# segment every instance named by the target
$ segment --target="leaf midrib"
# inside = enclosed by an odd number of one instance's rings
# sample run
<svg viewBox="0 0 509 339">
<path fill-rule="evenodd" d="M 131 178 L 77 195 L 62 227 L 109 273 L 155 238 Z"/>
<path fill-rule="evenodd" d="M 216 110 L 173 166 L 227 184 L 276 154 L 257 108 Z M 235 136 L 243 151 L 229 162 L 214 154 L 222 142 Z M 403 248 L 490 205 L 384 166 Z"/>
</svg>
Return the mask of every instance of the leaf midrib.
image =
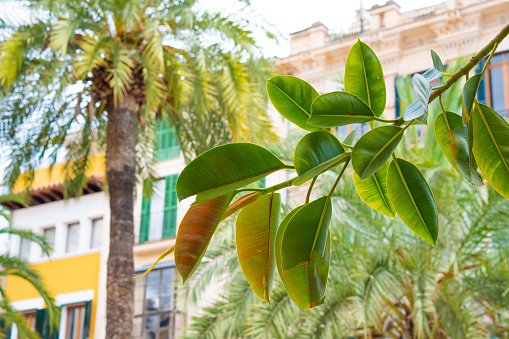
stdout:
<svg viewBox="0 0 509 339">
<path fill-rule="evenodd" d="M 313 250 L 314 251 L 317 239 L 322 227 L 323 219 L 326 211 L 330 202 L 330 198 L 327 198 L 324 207 L 323 207 L 317 230 L 315 236 L 311 250 L 309 256 L 308 261 L 308 263 L 311 258 Z"/>
<path fill-rule="evenodd" d="M 415 208 L 421 220 L 425 227 L 425 228 L 429 235 L 432 240 L 434 240 L 427 225 L 424 220 L 416 203 L 413 197 L 400 168 L 397 160 L 395 157 L 394 162 L 395 164 L 401 179 L 406 189 L 407 193 L 408 193 Z"/>
<path fill-rule="evenodd" d="M 280 88 L 275 84 L 273 82 L 269 82 L 283 94 L 293 103 L 309 117 L 312 115 L 308 112 L 302 107 L 294 100 Z"/>
<path fill-rule="evenodd" d="M 362 174 L 364 175 L 366 170 L 381 153 L 397 138 L 400 134 L 404 132 L 404 129 L 401 129 L 390 139 L 389 140 L 375 155 L 369 162 L 364 169 L 363 173 Z"/>
<path fill-rule="evenodd" d="M 483 113 L 482 112 L 481 107 L 477 101 L 474 101 L 475 105 L 476 105 L 479 112 L 479 114 L 483 120 L 483 122 L 488 132 L 489 133 L 493 143 L 501 159 L 504 164 L 507 171 L 509 172 L 509 167 L 504 158 L 497 144 L 495 139 L 487 122 Z"/>
<path fill-rule="evenodd" d="M 363 52 L 362 48 L 362 44 L 359 44 L 360 53 L 363 70 L 365 80 L 366 88 L 368 103 L 367 103 L 370 108 L 372 108 L 371 105 L 370 95 L 369 90 L 368 80 L 366 70 L 366 66 L 364 60 Z"/>
<path fill-rule="evenodd" d="M 380 185 L 379 186 L 378 180 L 376 176 L 376 173 L 374 173 L 373 176 L 373 178 L 378 189 L 387 208 L 392 214 L 394 214 L 392 209 L 390 207 L 387 200 L 386 199 Z"/>
</svg>

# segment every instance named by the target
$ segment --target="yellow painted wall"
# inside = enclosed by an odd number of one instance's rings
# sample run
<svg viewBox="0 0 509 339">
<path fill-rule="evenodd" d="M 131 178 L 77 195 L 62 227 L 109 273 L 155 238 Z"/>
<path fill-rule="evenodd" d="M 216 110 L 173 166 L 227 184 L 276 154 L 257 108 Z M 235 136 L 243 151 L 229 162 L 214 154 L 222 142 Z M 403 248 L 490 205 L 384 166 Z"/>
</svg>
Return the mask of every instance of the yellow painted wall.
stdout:
<svg viewBox="0 0 509 339">
<path fill-rule="evenodd" d="M 85 255 L 64 259 L 56 260 L 38 264 L 32 265 L 40 274 L 47 289 L 52 297 L 58 294 L 61 294 L 93 289 L 94 291 L 94 299 L 92 303 L 90 327 L 90 338 L 94 338 L 95 318 L 97 303 L 99 272 L 100 252 L 95 254 Z M 8 276 L 6 283 L 6 292 L 12 302 L 40 297 L 36 290 L 29 284 L 20 278 L 13 276 Z"/>
</svg>

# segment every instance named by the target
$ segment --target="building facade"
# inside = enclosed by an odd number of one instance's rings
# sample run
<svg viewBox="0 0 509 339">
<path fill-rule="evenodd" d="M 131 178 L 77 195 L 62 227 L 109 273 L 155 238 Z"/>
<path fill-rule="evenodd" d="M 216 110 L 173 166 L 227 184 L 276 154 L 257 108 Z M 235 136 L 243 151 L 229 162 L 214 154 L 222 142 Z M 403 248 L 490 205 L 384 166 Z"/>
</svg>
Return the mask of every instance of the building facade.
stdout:
<svg viewBox="0 0 509 339">
<path fill-rule="evenodd" d="M 425 71 L 433 66 L 429 50 L 434 49 L 442 59 L 444 64 L 453 62 L 459 58 L 473 55 L 488 43 L 509 21 L 509 2 L 505 0 L 447 0 L 440 4 L 403 13 L 395 1 L 389 1 L 384 5 L 362 11 L 362 30 L 359 14 L 349 33 L 343 34 L 331 34 L 327 28 L 319 22 L 301 31 L 291 34 L 291 53 L 290 57 L 274 59 L 277 70 L 282 74 L 297 76 L 310 83 L 320 94 L 340 89 L 336 77 L 341 77 L 350 47 L 359 39 L 369 45 L 377 55 L 382 65 L 386 82 L 387 94 L 386 109 L 383 116 L 388 120 L 400 115 L 395 84 L 397 77 Z M 482 87 L 479 94 L 479 100 L 484 100 L 500 113 L 506 116 L 509 112 L 509 80 L 507 64 L 508 60 L 509 40 L 505 39 L 498 48 L 497 54 L 491 61 Z"/>
<path fill-rule="evenodd" d="M 51 173 L 47 168 L 36 171 L 33 185 L 29 189 L 34 197 L 29 207 L 9 205 L 13 212 L 13 227 L 27 229 L 44 236 L 55 247 L 48 259 L 38 247 L 13 236 L 9 243 L 11 253 L 28 260 L 40 273 L 48 289 L 61 309 L 60 327 L 52 333 L 44 330 L 45 316 L 45 305 L 35 290 L 15 277 L 6 278 L 6 290 L 15 308 L 23 313 L 31 326 L 40 332 L 43 339 L 68 339 L 105 338 L 106 312 L 106 269 L 109 239 L 109 204 L 103 186 L 105 168 L 103 155 L 96 155 L 87 174 L 88 183 L 79 199 L 63 200 L 63 166 L 57 164 Z M 291 35 L 291 55 L 285 58 L 275 59 L 275 65 L 280 73 L 299 77 L 307 81 L 321 93 L 337 90 L 341 87 L 335 77 L 343 71 L 349 50 L 358 37 L 372 47 L 381 61 L 387 85 L 387 105 L 384 117 L 391 118 L 398 116 L 395 82 L 396 77 L 424 71 L 432 66 L 430 49 L 435 49 L 445 63 L 473 54 L 485 45 L 509 20 L 509 2 L 505 0 L 448 0 L 442 4 L 404 13 L 394 1 L 363 11 L 363 27 L 356 21 L 348 34 L 330 34 L 325 25 L 318 23 Z M 178 203 L 175 186 L 177 177 L 185 165 L 174 131 L 168 124 L 162 124 L 157 132 L 158 148 L 154 151 L 156 173 L 159 178 L 150 197 L 144 196 L 142 184 L 137 187 L 134 215 L 135 215 L 134 276 L 146 270 L 159 255 L 174 244 L 177 229 L 189 206 L 189 201 Z M 166 339 L 179 337 L 179 331 L 191 314 L 177 298 L 177 285 L 181 282 L 174 267 L 173 256 L 169 255 L 148 275 L 135 281 L 134 338 Z M 505 40 L 499 47 L 488 68 L 480 99 L 485 101 L 507 117 L 509 109 L 509 40 Z M 276 132 L 284 136 L 294 127 L 270 107 Z M 267 177 L 266 186 L 287 180 L 287 173 L 281 172 Z M 10 330 L 9 338 L 17 338 L 16 327 Z M 306 188 L 291 188 L 296 195 Z"/>
</svg>

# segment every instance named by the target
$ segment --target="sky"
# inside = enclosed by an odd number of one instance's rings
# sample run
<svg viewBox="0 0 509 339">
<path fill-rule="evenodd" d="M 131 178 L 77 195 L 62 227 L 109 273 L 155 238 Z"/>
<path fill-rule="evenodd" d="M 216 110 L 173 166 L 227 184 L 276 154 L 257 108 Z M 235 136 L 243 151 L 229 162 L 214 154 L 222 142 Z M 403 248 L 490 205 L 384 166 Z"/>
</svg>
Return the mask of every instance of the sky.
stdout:
<svg viewBox="0 0 509 339">
<path fill-rule="evenodd" d="M 263 52 L 266 57 L 287 57 L 290 53 L 290 43 L 289 34 L 306 28 L 319 21 L 335 32 L 346 32 L 354 20 L 357 11 L 360 7 L 360 0 L 251 0 L 252 11 L 249 15 L 248 19 L 254 22 L 267 22 L 270 28 L 282 37 L 278 43 L 259 38 L 259 44 L 263 47 Z M 231 0 L 202 0 L 202 6 L 213 11 L 218 11 L 222 13 L 238 13 L 239 6 L 234 5 L 239 1 Z M 425 7 L 444 2 L 444 0 L 396 0 L 402 11 L 410 10 Z M 385 4 L 387 0 L 362 0 L 363 7 L 368 9 L 376 4 L 380 5 Z M 260 33 L 255 35 L 260 38 Z"/>
</svg>

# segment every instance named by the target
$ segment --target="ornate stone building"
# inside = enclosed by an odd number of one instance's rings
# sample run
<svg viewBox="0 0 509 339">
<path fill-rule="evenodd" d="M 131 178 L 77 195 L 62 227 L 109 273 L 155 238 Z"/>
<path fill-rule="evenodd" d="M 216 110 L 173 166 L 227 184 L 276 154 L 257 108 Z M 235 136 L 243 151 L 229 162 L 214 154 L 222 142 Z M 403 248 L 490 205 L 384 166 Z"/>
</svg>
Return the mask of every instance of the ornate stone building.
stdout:
<svg viewBox="0 0 509 339">
<path fill-rule="evenodd" d="M 440 4 L 403 13 L 396 2 L 390 0 L 384 5 L 362 11 L 363 27 L 361 31 L 359 14 L 349 33 L 343 34 L 332 34 L 320 21 L 301 31 L 291 34 L 291 55 L 285 58 L 279 58 L 274 61 L 280 73 L 299 77 L 307 81 L 321 93 L 339 90 L 339 84 L 336 79 L 343 71 L 349 50 L 358 38 L 369 45 L 377 54 L 383 67 L 387 88 L 387 104 L 384 116 L 389 119 L 399 115 L 396 103 L 395 82 L 396 77 L 424 71 L 433 66 L 429 49 L 434 49 L 440 56 L 444 63 L 449 63 L 460 57 L 472 55 L 488 43 L 509 20 L 509 0 L 448 0 Z M 509 40 L 505 40 L 498 48 L 497 53 L 490 64 L 484 84 L 487 102 L 503 115 L 509 113 L 509 54 L 503 53 L 509 50 Z"/>
</svg>

